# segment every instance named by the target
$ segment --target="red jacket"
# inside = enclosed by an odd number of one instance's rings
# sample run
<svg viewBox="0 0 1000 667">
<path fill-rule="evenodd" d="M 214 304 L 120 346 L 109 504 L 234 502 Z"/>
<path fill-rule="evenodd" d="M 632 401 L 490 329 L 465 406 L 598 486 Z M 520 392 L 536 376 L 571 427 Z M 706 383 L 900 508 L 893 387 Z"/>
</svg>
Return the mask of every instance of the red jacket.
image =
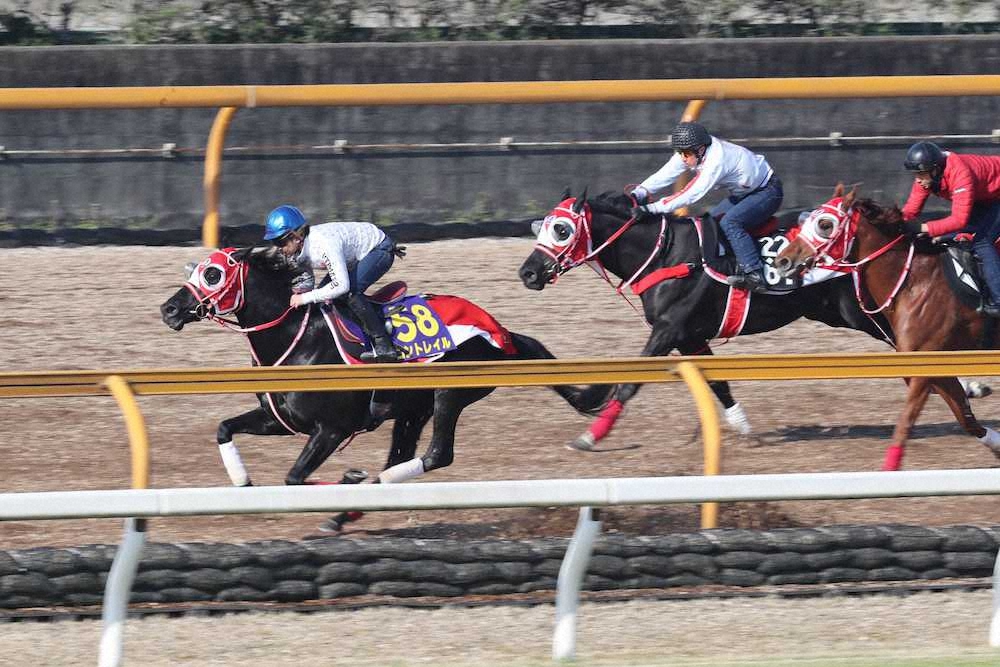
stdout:
<svg viewBox="0 0 1000 667">
<path fill-rule="evenodd" d="M 951 213 L 948 217 L 926 222 L 930 236 L 939 236 L 960 230 L 967 226 L 973 205 L 977 203 L 1000 200 L 1000 156 L 975 155 L 946 152 L 947 159 L 937 196 L 953 201 Z M 915 180 L 908 199 L 903 208 L 904 220 L 911 220 L 920 213 L 931 192 L 923 187 Z"/>
</svg>

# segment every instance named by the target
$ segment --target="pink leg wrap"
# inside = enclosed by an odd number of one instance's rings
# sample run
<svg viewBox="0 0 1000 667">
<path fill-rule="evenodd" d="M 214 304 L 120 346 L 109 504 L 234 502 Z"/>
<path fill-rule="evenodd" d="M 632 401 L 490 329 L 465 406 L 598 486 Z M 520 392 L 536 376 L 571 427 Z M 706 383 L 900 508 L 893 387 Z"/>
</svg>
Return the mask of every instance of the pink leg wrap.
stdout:
<svg viewBox="0 0 1000 667">
<path fill-rule="evenodd" d="M 589 428 L 590 433 L 596 442 L 602 440 L 613 428 L 624 407 L 623 403 L 617 399 L 611 401 L 594 421 Z"/>
<path fill-rule="evenodd" d="M 884 471 L 899 471 L 904 452 L 904 446 L 899 444 L 894 444 L 887 448 L 882 469 Z"/>
</svg>

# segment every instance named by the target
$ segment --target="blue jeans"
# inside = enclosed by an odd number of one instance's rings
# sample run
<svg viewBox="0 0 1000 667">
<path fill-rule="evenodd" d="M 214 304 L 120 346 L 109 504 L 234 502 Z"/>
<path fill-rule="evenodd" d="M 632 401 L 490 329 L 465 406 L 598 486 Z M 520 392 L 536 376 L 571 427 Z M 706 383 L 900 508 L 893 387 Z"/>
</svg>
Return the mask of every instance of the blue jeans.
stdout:
<svg viewBox="0 0 1000 667">
<path fill-rule="evenodd" d="M 358 262 L 353 268 L 349 267 L 350 293 L 363 293 L 392 267 L 394 256 L 392 251 L 394 244 L 391 238 L 387 237 Z"/>
<path fill-rule="evenodd" d="M 745 195 L 729 197 L 720 202 L 710 211 L 710 215 L 719 222 L 732 247 L 738 261 L 744 271 L 749 272 L 759 270 L 763 268 L 756 242 L 747 232 L 764 225 L 779 208 L 783 200 L 783 190 L 781 180 L 773 174 L 767 184 Z"/>
<path fill-rule="evenodd" d="M 973 233 L 973 251 L 981 263 L 984 276 L 990 296 L 990 301 L 994 304 L 1000 304 L 1000 258 L 995 247 L 994 243 L 1000 235 L 1000 202 L 979 203 L 973 206 L 968 225 L 965 230 Z"/>
</svg>

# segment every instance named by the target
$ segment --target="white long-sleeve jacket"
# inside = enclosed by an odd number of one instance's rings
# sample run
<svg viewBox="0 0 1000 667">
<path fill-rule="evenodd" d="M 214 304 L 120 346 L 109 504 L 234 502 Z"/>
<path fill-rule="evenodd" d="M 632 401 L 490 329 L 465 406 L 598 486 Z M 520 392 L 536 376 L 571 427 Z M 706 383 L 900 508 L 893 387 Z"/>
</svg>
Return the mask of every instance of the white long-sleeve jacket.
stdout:
<svg viewBox="0 0 1000 667">
<path fill-rule="evenodd" d="M 317 289 L 304 293 L 302 297 L 305 303 L 325 301 L 336 298 L 348 292 L 350 288 L 349 268 L 354 266 L 386 238 L 385 233 L 374 224 L 363 222 L 335 222 L 311 226 L 298 259 L 298 263 L 303 266 L 308 265 L 314 269 L 326 269 L 330 278 L 330 282 Z"/>
<path fill-rule="evenodd" d="M 766 184 L 774 171 L 764 157 L 745 148 L 713 136 L 702 162 L 693 171 L 695 175 L 681 191 L 654 201 L 646 207 L 649 212 L 657 214 L 669 213 L 697 202 L 715 189 L 726 188 L 732 196 L 746 194 Z M 663 167 L 642 182 L 641 186 L 651 193 L 661 191 L 674 183 L 688 168 L 679 154 L 675 153 Z"/>
</svg>

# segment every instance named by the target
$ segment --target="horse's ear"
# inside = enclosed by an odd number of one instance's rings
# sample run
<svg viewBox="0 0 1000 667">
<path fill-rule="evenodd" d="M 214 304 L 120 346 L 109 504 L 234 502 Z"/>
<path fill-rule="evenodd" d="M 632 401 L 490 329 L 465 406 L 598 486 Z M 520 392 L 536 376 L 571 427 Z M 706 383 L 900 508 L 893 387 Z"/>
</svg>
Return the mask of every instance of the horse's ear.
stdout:
<svg viewBox="0 0 1000 667">
<path fill-rule="evenodd" d="M 842 203 L 845 210 L 851 207 L 857 197 L 857 188 L 855 187 L 843 197 Z"/>
<path fill-rule="evenodd" d="M 255 246 L 250 247 L 238 249 L 231 253 L 231 257 L 236 261 L 241 262 L 246 261 L 251 254 L 255 250 Z"/>
<path fill-rule="evenodd" d="M 586 187 L 579 197 L 577 197 L 572 207 L 573 212 L 578 214 L 582 213 L 587 197 L 587 189 Z"/>
<path fill-rule="evenodd" d="M 845 191 L 845 187 L 843 182 L 838 182 L 835 188 L 834 193 L 835 198 L 843 196 Z"/>
<path fill-rule="evenodd" d="M 560 201 L 564 201 L 572 196 L 571 190 L 569 187 L 565 187 L 561 196 Z"/>
</svg>

